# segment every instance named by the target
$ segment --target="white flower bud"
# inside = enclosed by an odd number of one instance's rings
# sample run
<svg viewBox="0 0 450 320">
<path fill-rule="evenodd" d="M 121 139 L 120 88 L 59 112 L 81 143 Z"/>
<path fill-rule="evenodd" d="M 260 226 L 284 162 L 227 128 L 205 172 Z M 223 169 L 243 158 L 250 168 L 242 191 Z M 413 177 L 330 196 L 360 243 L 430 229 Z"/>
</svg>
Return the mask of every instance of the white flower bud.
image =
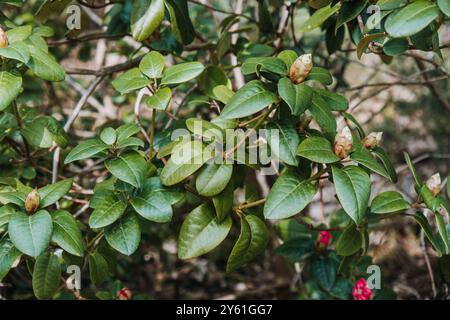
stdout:
<svg viewBox="0 0 450 320">
<path fill-rule="evenodd" d="M 372 149 L 378 146 L 381 140 L 383 133 L 384 132 L 372 132 L 364 138 L 362 142 L 363 142 L 364 147 L 368 149 Z"/>
<path fill-rule="evenodd" d="M 351 131 L 347 125 L 346 127 L 344 127 L 342 131 L 336 135 L 334 149 L 335 154 L 342 159 L 343 159 L 347 158 L 349 154 L 352 150 L 353 145 L 352 144 L 353 140 Z"/>
<path fill-rule="evenodd" d="M 440 193 L 441 189 L 441 178 L 439 173 L 437 173 L 433 175 L 426 181 L 426 186 L 430 189 L 434 196 L 438 195 Z"/>
<path fill-rule="evenodd" d="M 0 27 L 0 48 L 4 48 L 8 47 L 9 43 L 8 44 L 8 39 L 6 34 Z"/>
<path fill-rule="evenodd" d="M 297 84 L 304 82 L 307 77 L 309 74 L 313 66 L 312 59 L 312 55 L 310 54 L 305 54 L 298 57 L 291 66 L 289 74 L 291 81 Z"/>
</svg>

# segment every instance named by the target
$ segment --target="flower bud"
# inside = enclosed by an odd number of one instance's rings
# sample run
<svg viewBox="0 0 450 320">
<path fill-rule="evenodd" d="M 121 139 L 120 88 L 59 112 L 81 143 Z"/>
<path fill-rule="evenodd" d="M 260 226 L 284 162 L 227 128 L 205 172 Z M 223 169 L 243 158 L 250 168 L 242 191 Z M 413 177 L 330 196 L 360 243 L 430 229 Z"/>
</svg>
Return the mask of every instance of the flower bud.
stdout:
<svg viewBox="0 0 450 320">
<path fill-rule="evenodd" d="M 384 132 L 372 132 L 364 138 L 362 142 L 365 148 L 370 149 L 372 149 L 378 146 L 381 140 L 383 133 Z"/>
<path fill-rule="evenodd" d="M 368 286 L 366 281 L 364 278 L 360 278 L 355 284 L 353 288 L 352 293 L 354 300 L 370 300 L 372 296 L 372 291 Z"/>
<path fill-rule="evenodd" d="M 335 154 L 342 159 L 343 159 L 347 158 L 353 147 L 352 142 L 353 141 L 352 134 L 348 126 L 344 127 L 342 131 L 336 135 L 334 149 Z"/>
<path fill-rule="evenodd" d="M 296 84 L 303 83 L 309 74 L 313 66 L 312 59 L 312 55 L 310 54 L 304 54 L 297 58 L 291 66 L 289 74 L 290 80 Z"/>
<path fill-rule="evenodd" d="M 132 294 L 131 290 L 129 288 L 125 287 L 126 288 L 123 288 L 117 293 L 116 300 L 131 300 Z"/>
<path fill-rule="evenodd" d="M 38 192 L 37 189 L 33 189 L 28 195 L 26 198 L 25 203 L 25 208 L 27 212 L 27 213 L 32 214 L 39 208 L 40 201 L 40 197 Z"/>
<path fill-rule="evenodd" d="M 331 242 L 332 236 L 330 232 L 328 231 L 320 231 L 319 234 L 318 240 L 318 244 L 319 248 L 324 249 L 329 246 L 330 242 Z"/>
<path fill-rule="evenodd" d="M 0 48 L 4 48 L 8 47 L 8 39 L 6 34 L 0 27 Z"/>
<path fill-rule="evenodd" d="M 441 189 L 441 179 L 439 173 L 437 173 L 432 176 L 426 181 L 426 186 L 430 189 L 434 196 L 436 196 L 440 193 Z"/>
</svg>

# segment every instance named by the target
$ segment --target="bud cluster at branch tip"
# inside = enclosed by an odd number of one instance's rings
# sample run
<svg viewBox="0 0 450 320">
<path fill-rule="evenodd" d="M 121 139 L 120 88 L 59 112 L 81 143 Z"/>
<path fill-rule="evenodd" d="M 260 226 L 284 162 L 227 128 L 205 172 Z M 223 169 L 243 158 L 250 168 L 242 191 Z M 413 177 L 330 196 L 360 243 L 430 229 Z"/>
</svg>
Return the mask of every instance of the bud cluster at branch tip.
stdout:
<svg viewBox="0 0 450 320">
<path fill-rule="evenodd" d="M 370 149 L 372 149 L 378 146 L 380 143 L 383 133 L 384 132 L 372 132 L 364 138 L 362 142 L 365 148 Z"/>
<path fill-rule="evenodd" d="M 25 208 L 28 214 L 32 214 L 36 212 L 36 211 L 39 207 L 40 203 L 40 197 L 38 192 L 37 189 L 33 189 L 27 196 L 25 202 Z"/>
<path fill-rule="evenodd" d="M 125 287 L 126 288 L 123 288 L 117 293 L 116 300 L 131 300 L 132 294 L 131 290 L 129 288 Z"/>
<path fill-rule="evenodd" d="M 434 196 L 436 196 L 440 193 L 441 189 L 441 178 L 439 173 L 437 173 L 433 175 L 426 181 L 426 185 L 431 192 L 432 192 Z"/>
<path fill-rule="evenodd" d="M 335 140 L 334 151 L 337 156 L 342 159 L 346 159 L 352 150 L 353 146 L 353 139 L 352 134 L 348 126 L 344 127 L 342 131 L 336 135 Z"/>
<path fill-rule="evenodd" d="M 298 57 L 291 66 L 289 73 L 289 76 L 292 82 L 296 84 L 299 84 L 305 81 L 305 80 L 309 74 L 313 66 L 312 59 L 312 55 L 310 54 L 305 54 Z"/>
<path fill-rule="evenodd" d="M 8 39 L 6 33 L 2 30 L 4 29 L 0 28 L 0 48 L 4 48 L 8 47 L 9 43 L 8 44 Z"/>
</svg>

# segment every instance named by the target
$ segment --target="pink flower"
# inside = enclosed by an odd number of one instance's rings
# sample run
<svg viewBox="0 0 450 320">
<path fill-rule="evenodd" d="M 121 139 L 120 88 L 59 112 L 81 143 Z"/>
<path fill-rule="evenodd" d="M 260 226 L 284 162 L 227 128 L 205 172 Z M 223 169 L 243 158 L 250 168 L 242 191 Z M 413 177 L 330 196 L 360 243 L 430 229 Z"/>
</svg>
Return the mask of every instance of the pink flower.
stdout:
<svg viewBox="0 0 450 320">
<path fill-rule="evenodd" d="M 320 244 L 326 247 L 330 244 L 332 236 L 330 232 L 328 231 L 322 231 L 320 232 L 319 233 L 319 244 Z"/>
<path fill-rule="evenodd" d="M 354 300 L 370 300 L 372 296 L 372 290 L 367 286 L 367 282 L 364 278 L 360 278 L 355 284 L 353 288 L 352 293 Z"/>
</svg>

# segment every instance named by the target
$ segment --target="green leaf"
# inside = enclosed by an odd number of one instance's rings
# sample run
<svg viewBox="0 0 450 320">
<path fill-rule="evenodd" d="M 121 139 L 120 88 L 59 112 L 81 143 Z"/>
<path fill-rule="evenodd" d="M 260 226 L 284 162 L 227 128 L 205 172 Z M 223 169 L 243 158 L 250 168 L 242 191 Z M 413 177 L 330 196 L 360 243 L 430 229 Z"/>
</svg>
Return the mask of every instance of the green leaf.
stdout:
<svg viewBox="0 0 450 320">
<path fill-rule="evenodd" d="M 271 148 L 272 154 L 282 160 L 286 164 L 293 166 L 298 166 L 298 160 L 296 156 L 296 151 L 298 146 L 300 142 L 300 138 L 294 125 L 287 119 L 283 119 L 277 122 L 272 122 L 268 124 L 267 129 L 268 129 L 266 138 Z M 274 134 L 275 131 L 278 134 Z"/>
<path fill-rule="evenodd" d="M 259 255 L 263 252 L 269 240 L 269 236 L 267 228 L 263 221 L 255 215 L 248 215 L 241 217 L 241 228 L 240 235 L 232 250 L 227 262 L 227 272 L 231 272 L 235 270 L 239 267 L 249 262 Z"/>
<path fill-rule="evenodd" d="M 132 185 L 137 188 L 141 187 L 146 176 L 148 172 L 148 166 L 147 162 L 141 154 L 135 151 L 129 151 L 122 154 L 114 159 L 108 160 L 105 162 L 105 166 L 112 175 L 119 179 Z"/>
<path fill-rule="evenodd" d="M 420 188 L 422 184 L 418 176 L 417 172 L 411 159 L 407 153 L 405 151 L 404 156 L 405 160 L 409 169 L 410 169 L 412 175 L 415 181 L 415 185 L 417 189 L 421 189 Z"/>
<path fill-rule="evenodd" d="M 0 241 L 0 283 L 8 273 L 10 269 L 14 266 L 15 262 L 21 257 L 21 252 L 15 248 L 11 242 L 7 239 L 4 239 Z"/>
<path fill-rule="evenodd" d="M 161 180 L 164 185 L 169 186 L 177 184 L 185 179 L 202 167 L 205 162 L 212 158 L 212 154 L 206 151 L 202 142 L 197 140 L 192 141 L 188 140 L 176 146 L 172 152 L 172 156 L 161 172 Z"/>
<path fill-rule="evenodd" d="M 68 144 L 69 138 L 61 125 L 57 120 L 52 117 L 46 116 L 38 116 L 32 120 L 31 124 L 26 125 L 25 127 L 21 129 L 21 133 L 28 143 L 37 148 L 50 148 L 55 143 L 63 148 Z"/>
<path fill-rule="evenodd" d="M 313 98 L 312 103 L 309 109 L 313 117 L 319 125 L 326 133 L 330 133 L 334 136 L 336 132 L 337 125 L 336 124 L 336 120 L 333 114 L 323 98 L 320 95 L 314 94 Z"/>
<path fill-rule="evenodd" d="M 84 141 L 79 144 L 69 153 L 65 159 L 64 164 L 68 164 L 75 161 L 89 158 L 109 148 L 109 146 L 100 140 L 96 138 Z"/>
<path fill-rule="evenodd" d="M 134 123 L 131 123 L 123 125 L 116 129 L 117 137 L 117 142 L 120 143 L 124 140 L 136 134 L 140 131 L 139 127 Z"/>
<path fill-rule="evenodd" d="M 121 218 L 114 224 L 105 228 L 105 237 L 108 244 L 116 250 L 125 255 L 129 256 L 134 253 L 137 249 L 139 245 L 141 237 L 141 232 L 139 223 L 138 219 L 135 214 L 131 213 Z"/>
<path fill-rule="evenodd" d="M 429 25 L 434 20 L 439 16 L 439 8 L 433 3 L 427 0 L 419 0 L 411 3 L 397 12 L 394 13 L 388 16 L 385 23 L 385 28 L 389 35 L 396 38 L 407 37 L 417 33 Z"/>
<path fill-rule="evenodd" d="M 347 100 L 344 96 L 322 89 L 318 88 L 314 88 L 314 92 L 318 94 L 322 97 L 326 104 L 331 110 L 336 111 L 344 111 L 348 109 L 349 105 L 348 101 Z"/>
<path fill-rule="evenodd" d="M 164 70 L 164 71 L 161 83 L 162 85 L 177 84 L 183 83 L 191 80 L 197 77 L 202 73 L 205 68 L 200 62 L 187 62 L 172 66 Z"/>
<path fill-rule="evenodd" d="M 146 181 L 140 194 L 131 200 L 131 204 L 138 214 L 145 218 L 145 219 L 159 223 L 164 223 L 168 222 L 172 219 L 173 211 L 171 206 L 182 200 L 182 194 L 176 190 L 170 189 L 163 186 L 159 177 L 152 177 Z"/>
<path fill-rule="evenodd" d="M 312 200 L 317 191 L 316 187 L 308 181 L 303 179 L 296 173 L 292 170 L 285 170 L 278 178 L 272 188 L 267 198 L 267 201 L 264 207 L 264 217 L 267 219 L 272 219 L 276 220 L 288 218 L 301 212 Z"/>
<path fill-rule="evenodd" d="M 32 281 L 33 291 L 37 299 L 42 300 L 48 300 L 52 298 L 56 292 L 60 283 L 61 273 L 61 267 L 59 259 L 56 255 L 52 253 L 46 252 L 39 256 L 36 260 L 34 267 Z"/>
<path fill-rule="evenodd" d="M 219 223 L 225 220 L 229 215 L 233 206 L 234 196 L 234 184 L 233 180 L 230 180 L 225 189 L 219 194 L 212 198 L 213 203 L 216 213 L 217 219 Z"/>
<path fill-rule="evenodd" d="M 408 50 L 409 46 L 407 39 L 403 38 L 394 38 L 396 39 L 391 39 L 384 43 L 383 48 L 383 52 L 388 55 L 391 56 L 395 56 L 403 54 L 404 52 Z"/>
<path fill-rule="evenodd" d="M 96 200 L 94 205 L 95 209 L 91 215 L 89 219 L 89 223 L 90 227 L 96 229 L 104 227 L 110 225 L 119 219 L 126 210 L 127 204 L 116 196 L 113 191 L 107 191 L 103 192 Z M 91 207 L 93 204 L 91 200 Z"/>
<path fill-rule="evenodd" d="M 288 105 L 291 110 L 293 115 L 300 115 L 308 108 L 312 101 L 313 94 L 313 90 L 308 86 L 304 84 L 300 84 L 296 85 L 291 82 L 288 78 L 282 78 L 278 83 L 278 92 L 280 96 Z"/>
<path fill-rule="evenodd" d="M 100 138 L 105 144 L 109 145 L 113 145 L 116 141 L 117 137 L 117 134 L 114 128 L 106 128 L 101 132 L 100 137 Z"/>
<path fill-rule="evenodd" d="M 189 9 L 187 4 L 187 0 L 165 0 L 165 4 L 168 10 L 170 18 L 171 28 L 172 32 L 177 40 L 185 45 L 189 44 L 194 41 L 195 35 L 195 30 L 193 25 L 189 16 Z"/>
<path fill-rule="evenodd" d="M 332 257 L 328 256 L 329 257 L 318 257 L 312 261 L 311 266 L 311 270 L 312 274 L 317 281 L 323 289 L 328 290 L 332 288 L 336 280 L 336 275 L 337 263 Z"/>
<path fill-rule="evenodd" d="M 73 183 L 73 179 L 66 179 L 53 184 L 48 185 L 37 190 L 39 194 L 40 200 L 40 208 L 44 208 L 49 206 L 55 203 L 64 196 L 68 193 Z"/>
<path fill-rule="evenodd" d="M 370 151 L 364 148 L 361 148 L 351 154 L 350 158 L 354 161 L 361 165 L 378 174 L 390 180 L 391 178 L 384 167 L 379 163 L 378 163 L 372 155 Z"/>
<path fill-rule="evenodd" d="M 30 52 L 27 45 L 20 41 L 19 41 L 9 45 L 8 47 L 4 48 L 0 48 L 0 56 L 2 56 L 9 59 L 13 59 L 21 62 L 25 64 L 27 64 L 30 59 Z"/>
<path fill-rule="evenodd" d="M 107 261 L 104 256 L 97 251 L 93 252 L 95 253 L 89 255 L 88 261 L 89 265 L 89 271 L 91 280 L 96 286 L 100 284 L 105 281 L 109 274 L 108 265 Z"/>
<path fill-rule="evenodd" d="M 362 238 L 362 234 L 357 230 L 356 225 L 352 224 L 347 228 L 342 233 L 337 241 L 336 246 L 336 250 L 338 255 L 343 256 L 350 256 L 354 254 L 362 248 L 363 241 Z"/>
<path fill-rule="evenodd" d="M 414 217 L 416 221 L 420 226 L 424 232 L 424 233 L 434 248 L 441 257 L 442 253 L 446 250 L 443 248 L 442 243 L 438 241 L 432 230 L 432 228 L 427 219 L 422 213 L 417 212 Z"/>
<path fill-rule="evenodd" d="M 393 191 L 389 191 L 378 194 L 373 200 L 371 204 L 371 212 L 377 214 L 382 214 L 393 213 L 402 211 L 406 210 L 410 207 L 408 203 L 402 196 L 400 193 Z"/>
<path fill-rule="evenodd" d="M 35 257 L 39 256 L 48 246 L 52 235 L 53 227 L 51 216 L 47 211 L 42 210 L 30 216 L 23 213 L 18 212 L 10 218 L 8 226 L 8 232 L 11 240 L 16 248 L 22 252 L 30 256 Z"/>
<path fill-rule="evenodd" d="M 329 5 L 318 10 L 314 12 L 314 13 L 304 24 L 300 29 L 301 32 L 309 32 L 321 26 L 324 22 L 338 11 L 342 4 L 338 3 L 332 7 Z"/>
<path fill-rule="evenodd" d="M 358 59 L 360 59 L 371 42 L 375 42 L 373 41 L 378 40 L 384 39 L 385 35 L 385 33 L 377 33 L 373 34 L 370 34 L 364 35 L 362 39 L 358 42 L 357 49 L 357 55 Z"/>
<path fill-rule="evenodd" d="M 153 79 L 160 78 L 162 77 L 162 73 L 165 66 L 165 61 L 164 56 L 162 56 L 159 52 L 155 51 L 152 51 L 147 54 L 144 57 L 141 61 L 139 67 L 140 71 L 144 74 L 149 78 Z"/>
<path fill-rule="evenodd" d="M 271 73 L 276 74 L 281 76 L 285 76 L 289 73 L 288 72 L 286 65 L 281 59 L 274 57 L 268 57 L 264 59 L 260 62 L 261 67 L 259 71 L 262 73 Z"/>
<path fill-rule="evenodd" d="M 371 183 L 370 178 L 365 171 L 355 166 L 348 166 L 342 169 L 333 166 L 332 171 L 333 179 L 335 186 L 337 196 L 342 206 L 345 211 L 357 225 L 360 223 L 366 212 L 370 195 L 371 187 Z"/>
<path fill-rule="evenodd" d="M 83 257 L 85 246 L 83 238 L 80 230 L 75 219 L 68 211 L 63 210 L 59 210 L 52 213 L 53 225 L 53 230 L 52 241 L 69 253 L 76 256 Z"/>
<path fill-rule="evenodd" d="M 134 68 L 127 71 L 112 81 L 111 83 L 114 88 L 123 95 L 124 94 L 146 87 L 150 84 L 151 80 L 147 78 L 144 74 L 142 74 L 139 68 Z"/>
<path fill-rule="evenodd" d="M 335 162 L 340 161 L 340 158 L 334 154 L 332 144 L 326 139 L 322 137 L 315 136 L 311 136 L 302 141 L 298 147 L 297 151 L 297 155 L 305 158 L 317 163 L 322 163 L 326 164 Z"/>
<path fill-rule="evenodd" d="M 343 3 L 339 11 L 339 16 L 338 14 L 335 30 L 339 29 L 339 27 L 340 27 L 346 23 L 356 18 L 363 10 L 367 4 L 368 0 L 358 0 L 360 1 L 352 2 L 343 2 Z"/>
<path fill-rule="evenodd" d="M 196 188 L 199 194 L 207 197 L 211 197 L 216 195 L 223 191 L 227 185 L 231 178 L 233 171 L 233 166 L 230 164 L 218 164 L 212 163 L 206 165 L 200 172 L 197 178 L 196 183 Z"/>
<path fill-rule="evenodd" d="M 226 237 L 231 229 L 232 221 L 230 217 L 229 217 L 219 224 L 213 210 L 206 204 L 202 204 L 188 214 L 182 225 L 179 237 L 178 246 L 178 255 L 180 259 L 188 259 L 200 256 L 210 251 L 219 245 Z"/>
<path fill-rule="evenodd" d="M 8 224 L 11 216 L 15 214 L 16 210 L 11 206 L 9 205 L 5 205 L 1 207 L 0 208 L 0 227 L 1 227 Z"/>
<path fill-rule="evenodd" d="M 305 80 L 306 81 L 310 80 L 314 80 L 319 82 L 325 85 L 330 85 L 333 83 L 333 79 L 330 73 L 327 69 L 319 67 L 313 67 Z"/>
<path fill-rule="evenodd" d="M 275 250 L 276 253 L 285 257 L 292 263 L 305 261 L 307 258 L 311 256 L 315 249 L 314 244 L 312 240 L 301 237 L 294 237 L 286 241 L 280 246 Z"/>
<path fill-rule="evenodd" d="M 11 29 L 5 32 L 8 38 L 8 42 L 12 44 L 16 42 L 25 40 L 31 36 L 32 32 L 32 26 L 30 25 L 24 25 L 26 26 L 22 26 Z"/>
<path fill-rule="evenodd" d="M 27 64 L 27 65 L 33 72 L 37 76 L 45 80 L 57 82 L 58 81 L 63 81 L 65 78 L 65 70 L 61 67 L 53 56 L 41 49 L 37 47 L 29 45 L 28 47 L 30 52 L 31 57 Z"/>
<path fill-rule="evenodd" d="M 222 143 L 224 139 L 224 133 L 222 129 L 218 126 L 208 121 L 195 118 L 190 118 L 186 120 L 186 126 L 188 130 L 192 132 L 195 136 L 199 136 L 208 140 L 214 140 L 219 143 Z"/>
<path fill-rule="evenodd" d="M 1 192 L 0 195 L 0 203 L 5 204 L 10 204 L 10 203 L 18 205 L 18 206 L 23 207 L 27 194 L 22 192 Z"/>
<path fill-rule="evenodd" d="M 375 147 L 372 151 L 375 156 L 382 162 L 386 170 L 390 177 L 390 180 L 394 183 L 396 183 L 398 179 L 396 171 L 392 163 L 387 155 L 383 149 L 379 147 Z"/>
<path fill-rule="evenodd" d="M 277 58 L 281 59 L 285 64 L 288 69 L 289 69 L 294 62 L 298 57 L 298 55 L 295 51 L 291 50 L 282 50 L 277 56 Z"/>
<path fill-rule="evenodd" d="M 439 7 L 440 10 L 448 17 L 450 17 L 450 2 L 447 0 L 438 0 L 437 3 Z"/>
<path fill-rule="evenodd" d="M 1 71 L 0 74 L 0 111 L 2 111 L 10 105 L 14 101 L 21 91 L 22 87 L 22 76 L 17 76 L 5 71 Z"/>
<path fill-rule="evenodd" d="M 254 80 L 249 82 L 236 92 L 234 96 L 230 100 L 222 111 L 220 117 L 224 119 L 232 119 L 245 117 L 253 114 L 263 109 L 273 103 L 277 101 L 277 96 L 272 92 L 266 89 L 266 88 L 262 82 L 258 80 Z"/>
<path fill-rule="evenodd" d="M 132 2 L 131 25 L 131 30 L 133 38 L 137 41 L 143 41 L 150 37 L 154 31 L 158 28 L 164 18 L 164 12 L 165 12 L 163 0 L 136 0 Z"/>
<path fill-rule="evenodd" d="M 202 91 L 209 97 L 222 101 L 223 92 L 227 97 L 227 91 L 231 91 L 231 95 L 233 94 L 232 90 L 228 86 L 230 82 L 225 72 L 222 68 L 218 66 L 212 65 L 213 66 L 208 66 L 199 78 L 199 86 Z"/>
<path fill-rule="evenodd" d="M 172 91 L 170 88 L 166 87 L 158 90 L 154 95 L 150 96 L 146 96 L 144 97 L 144 101 L 149 108 L 151 108 L 159 110 L 166 110 L 172 96 Z"/>
</svg>

